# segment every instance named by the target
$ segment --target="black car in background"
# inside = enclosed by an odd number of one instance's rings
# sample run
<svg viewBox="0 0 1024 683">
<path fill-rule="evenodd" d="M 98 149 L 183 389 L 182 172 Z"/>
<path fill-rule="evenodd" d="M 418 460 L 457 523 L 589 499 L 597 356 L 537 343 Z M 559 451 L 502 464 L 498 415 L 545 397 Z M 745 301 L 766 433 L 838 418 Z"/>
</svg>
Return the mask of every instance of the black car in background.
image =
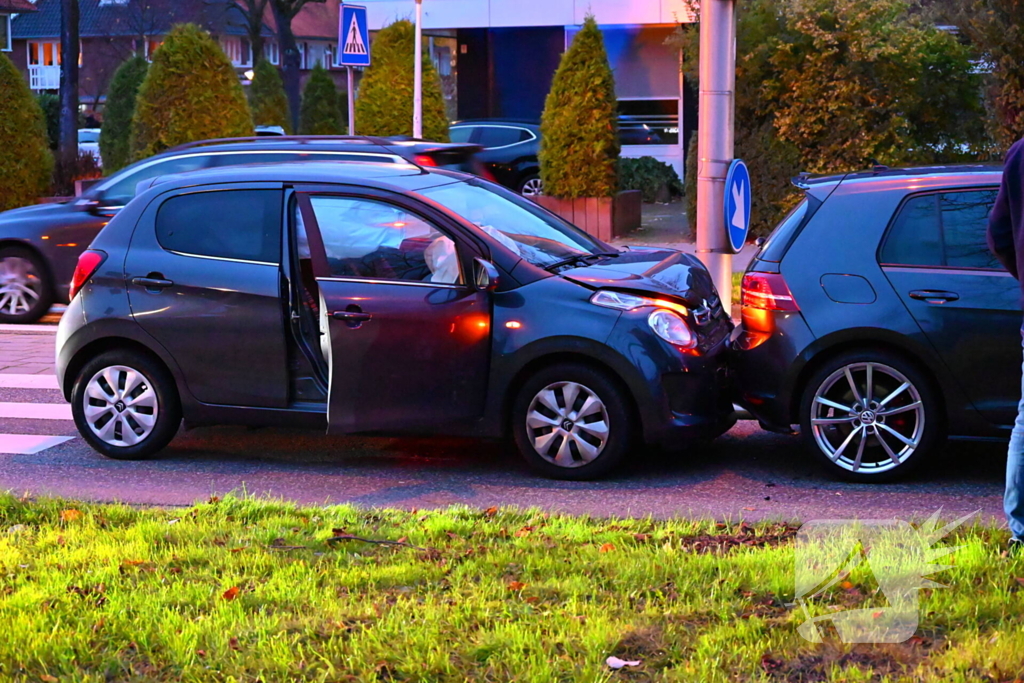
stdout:
<svg viewBox="0 0 1024 683">
<path fill-rule="evenodd" d="M 736 332 L 734 362 L 743 405 L 769 429 L 787 431 L 797 423 L 808 447 L 834 474 L 860 481 L 887 480 L 926 463 L 942 439 L 1007 439 L 1017 413 L 1021 382 L 1020 287 L 989 252 L 986 243 L 987 220 L 1002 176 L 998 166 L 964 166 L 902 169 L 877 168 L 870 172 L 796 180 L 805 197 L 762 246 L 742 280 L 743 324 Z"/>
<path fill-rule="evenodd" d="M 210 140 L 180 146 L 136 163 L 101 181 L 73 200 L 62 203 L 29 206 L 0 213 L 0 323 L 31 323 L 43 316 L 52 302 L 68 302 L 68 288 L 78 257 L 104 225 L 134 196 L 138 183 L 154 177 L 202 169 L 256 163 L 273 163 L 297 161 L 338 161 L 361 160 L 432 166 L 470 172 L 483 172 L 473 157 L 480 147 L 467 144 L 443 144 L 402 139 L 386 139 L 366 137 L 285 136 Z"/>
<path fill-rule="evenodd" d="M 577 480 L 600 476 L 626 460 L 640 440 L 676 448 L 726 431 L 734 422 L 731 396 L 721 391 L 727 343 L 733 328 L 704 266 L 695 257 L 667 249 L 618 250 L 583 233 L 534 203 L 482 178 L 405 163 L 311 163 L 213 169 L 155 180 L 104 228 L 78 262 L 69 306 L 57 330 L 57 376 L 81 434 L 95 449 L 113 458 L 144 458 L 166 446 L 184 416 L 186 424 L 306 425 L 338 433 L 414 433 L 512 437 L 529 464 L 547 476 Z"/>
<path fill-rule="evenodd" d="M 478 159 L 490 173 L 495 181 L 526 196 L 535 196 L 543 193 L 538 157 L 540 142 L 540 127 L 535 123 L 516 120 L 483 119 L 458 121 L 450 127 L 450 137 L 452 141 L 479 145 L 485 149 L 478 155 Z"/>
</svg>

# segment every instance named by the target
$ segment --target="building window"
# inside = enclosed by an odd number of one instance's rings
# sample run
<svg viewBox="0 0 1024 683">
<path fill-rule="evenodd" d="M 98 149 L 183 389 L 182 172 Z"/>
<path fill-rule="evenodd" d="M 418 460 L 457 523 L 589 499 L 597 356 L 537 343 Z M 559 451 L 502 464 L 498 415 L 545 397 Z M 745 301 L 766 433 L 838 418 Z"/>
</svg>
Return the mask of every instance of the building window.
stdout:
<svg viewBox="0 0 1024 683">
<path fill-rule="evenodd" d="M 30 88 L 34 90 L 55 90 L 60 88 L 60 44 L 56 42 L 37 42 L 33 41 L 27 43 Z"/>
<path fill-rule="evenodd" d="M 264 41 L 264 45 L 263 49 L 264 53 L 264 58 L 273 65 L 279 65 L 279 47 L 277 41 L 268 39 Z"/>
<path fill-rule="evenodd" d="M 0 51 L 9 51 L 12 49 L 11 40 L 11 16 L 8 14 L 0 14 Z"/>
<path fill-rule="evenodd" d="M 248 39 L 235 37 L 226 37 L 221 39 L 221 47 L 234 66 L 239 67 L 248 67 L 252 65 L 252 60 L 251 47 Z"/>
<path fill-rule="evenodd" d="M 307 69 L 312 67 L 309 61 L 310 54 L 308 43 L 302 42 L 297 45 L 300 55 L 300 69 Z"/>
<path fill-rule="evenodd" d="M 152 57 L 157 48 L 161 45 L 161 41 L 157 39 L 148 39 L 141 41 L 133 39 L 132 44 L 132 48 L 135 54 L 143 56 L 148 61 L 152 61 Z"/>
<path fill-rule="evenodd" d="M 618 101 L 618 126 L 621 145 L 679 145 L 679 112 L 680 102 L 678 98 L 665 98 L 663 99 L 637 99 L 629 100 L 623 99 Z"/>
<path fill-rule="evenodd" d="M 335 43 L 328 43 L 324 49 L 324 57 L 323 64 L 325 68 L 330 69 L 336 65 L 335 54 L 336 52 Z"/>
</svg>

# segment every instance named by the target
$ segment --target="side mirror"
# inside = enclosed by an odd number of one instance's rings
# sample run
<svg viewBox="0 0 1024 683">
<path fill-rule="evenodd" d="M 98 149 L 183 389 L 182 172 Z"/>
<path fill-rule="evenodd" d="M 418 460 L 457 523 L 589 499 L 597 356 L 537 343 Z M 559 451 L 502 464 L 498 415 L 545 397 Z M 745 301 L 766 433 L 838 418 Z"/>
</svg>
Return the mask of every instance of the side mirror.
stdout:
<svg viewBox="0 0 1024 683">
<path fill-rule="evenodd" d="M 759 248 L 761 247 L 767 242 L 767 238 L 763 236 L 756 238 L 754 244 Z"/>
<path fill-rule="evenodd" d="M 480 291 L 493 291 L 499 286 L 499 273 L 494 264 L 487 260 L 478 257 L 474 259 L 474 281 L 476 288 Z"/>
</svg>

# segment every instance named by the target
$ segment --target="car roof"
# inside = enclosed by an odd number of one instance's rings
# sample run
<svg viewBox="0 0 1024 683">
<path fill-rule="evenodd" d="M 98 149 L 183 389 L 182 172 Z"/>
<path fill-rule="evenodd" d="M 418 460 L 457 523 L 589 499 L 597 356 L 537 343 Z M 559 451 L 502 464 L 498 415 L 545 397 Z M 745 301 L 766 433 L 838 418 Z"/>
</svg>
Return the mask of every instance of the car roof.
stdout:
<svg viewBox="0 0 1024 683">
<path fill-rule="evenodd" d="M 412 164 L 353 161 L 326 162 L 322 161 L 299 161 L 297 162 L 269 163 L 210 168 L 160 177 L 153 180 L 150 186 L 159 186 L 164 190 L 203 185 L 261 182 L 274 182 L 304 184 L 349 184 L 403 192 L 420 190 L 465 179 L 473 176 L 441 169 L 422 168 Z"/>
<path fill-rule="evenodd" d="M 802 174 L 793 179 L 793 184 L 809 193 L 822 199 L 833 191 L 841 193 L 852 192 L 864 192 L 921 190 L 925 191 L 950 187 L 961 187 L 999 184 L 1002 173 L 1002 165 L 998 163 L 978 163 L 974 164 L 954 164 L 892 168 L 879 165 L 871 169 L 843 174 L 818 175 Z"/>
<path fill-rule="evenodd" d="M 452 127 L 468 125 L 504 125 L 524 127 L 535 130 L 539 128 L 539 124 L 536 120 L 514 119 L 465 119 L 456 121 L 452 123 Z"/>
</svg>

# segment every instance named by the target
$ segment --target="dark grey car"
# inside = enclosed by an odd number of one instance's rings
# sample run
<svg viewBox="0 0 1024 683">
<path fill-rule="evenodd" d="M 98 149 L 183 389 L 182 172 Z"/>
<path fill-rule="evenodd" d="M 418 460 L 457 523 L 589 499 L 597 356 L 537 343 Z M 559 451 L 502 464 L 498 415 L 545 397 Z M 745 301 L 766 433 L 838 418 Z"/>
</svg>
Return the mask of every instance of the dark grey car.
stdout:
<svg viewBox="0 0 1024 683">
<path fill-rule="evenodd" d="M 797 178 L 805 197 L 762 247 L 743 279 L 743 326 L 736 336 L 734 362 L 743 404 L 768 428 L 788 432 L 797 423 L 808 448 L 833 474 L 868 482 L 892 478 L 926 462 L 942 438 L 1006 439 L 1013 424 L 1020 395 L 1021 315 L 1018 284 L 989 252 L 986 243 L 987 219 L 1000 182 L 1001 170 L 991 165 L 885 170 L 819 178 Z"/>
<path fill-rule="evenodd" d="M 99 182 L 79 197 L 67 202 L 24 207 L 0 213 L 0 323 L 30 323 L 44 315 L 53 302 L 67 303 L 68 288 L 78 257 L 107 222 L 134 197 L 138 183 L 157 177 L 203 169 L 255 163 L 281 163 L 297 161 L 369 161 L 403 163 L 410 161 L 424 165 L 474 172 L 478 168 L 474 156 L 480 146 L 364 137 L 282 136 L 203 141 L 180 146 L 134 164 Z"/>
</svg>

